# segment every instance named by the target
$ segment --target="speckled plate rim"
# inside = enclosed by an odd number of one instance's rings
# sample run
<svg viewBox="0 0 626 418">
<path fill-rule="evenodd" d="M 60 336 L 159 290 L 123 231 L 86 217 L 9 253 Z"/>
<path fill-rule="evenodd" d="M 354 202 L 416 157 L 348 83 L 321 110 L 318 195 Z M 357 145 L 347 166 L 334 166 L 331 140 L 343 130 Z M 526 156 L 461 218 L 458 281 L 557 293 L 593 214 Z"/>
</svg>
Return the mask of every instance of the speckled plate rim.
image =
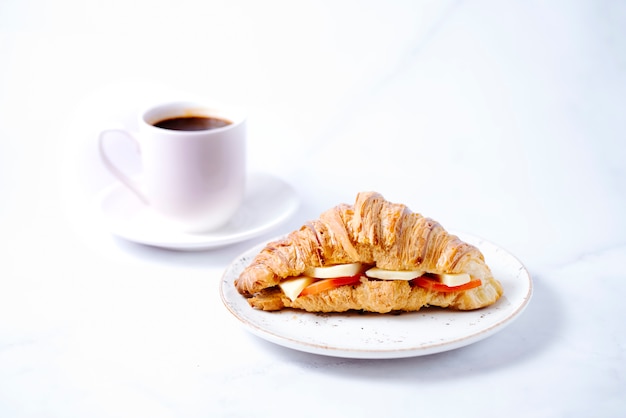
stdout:
<svg viewBox="0 0 626 418">
<path fill-rule="evenodd" d="M 375 359 L 414 357 L 442 352 L 466 346 L 484 339 L 502 330 L 522 313 L 531 299 L 533 290 L 531 277 L 521 262 L 506 250 L 486 240 L 465 233 L 453 232 L 465 241 L 479 247 L 494 275 L 503 285 L 504 295 L 492 306 L 478 310 L 462 312 L 436 308 L 427 308 L 416 312 L 386 315 L 355 313 L 319 314 L 288 309 L 276 312 L 266 312 L 253 309 L 234 287 L 234 280 L 264 246 L 265 242 L 248 250 L 235 259 L 225 270 L 220 283 L 220 296 L 227 309 L 252 333 L 270 342 L 293 349 L 321 355 L 350 358 Z"/>
</svg>

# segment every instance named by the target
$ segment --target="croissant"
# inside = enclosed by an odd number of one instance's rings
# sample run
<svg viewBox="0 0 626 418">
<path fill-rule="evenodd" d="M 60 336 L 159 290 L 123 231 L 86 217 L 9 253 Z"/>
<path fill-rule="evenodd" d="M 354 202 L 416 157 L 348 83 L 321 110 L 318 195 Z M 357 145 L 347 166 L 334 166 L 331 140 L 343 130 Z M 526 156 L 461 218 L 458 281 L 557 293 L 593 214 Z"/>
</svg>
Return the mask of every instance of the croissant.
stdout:
<svg viewBox="0 0 626 418">
<path fill-rule="evenodd" d="M 245 297 L 253 308 L 271 311 L 286 308 L 302 309 L 311 312 L 340 312 L 355 310 L 383 313 L 395 311 L 416 311 L 428 305 L 461 310 L 472 310 L 493 304 L 503 293 L 502 286 L 493 276 L 480 250 L 446 231 L 438 222 L 411 211 L 405 205 L 388 202 L 377 192 L 363 192 L 358 194 L 353 205 L 341 204 L 322 213 L 318 220 L 308 222 L 283 238 L 268 243 L 241 273 L 234 283 L 239 293 Z M 421 271 L 425 276 L 467 273 L 477 285 L 469 290 L 445 291 L 415 285 L 414 281 L 373 279 L 361 274 L 358 282 L 339 286 L 318 293 L 289 298 L 280 287 L 284 281 L 301 276 L 310 268 L 341 265 L 358 262 L 364 266 L 393 271 Z"/>
</svg>

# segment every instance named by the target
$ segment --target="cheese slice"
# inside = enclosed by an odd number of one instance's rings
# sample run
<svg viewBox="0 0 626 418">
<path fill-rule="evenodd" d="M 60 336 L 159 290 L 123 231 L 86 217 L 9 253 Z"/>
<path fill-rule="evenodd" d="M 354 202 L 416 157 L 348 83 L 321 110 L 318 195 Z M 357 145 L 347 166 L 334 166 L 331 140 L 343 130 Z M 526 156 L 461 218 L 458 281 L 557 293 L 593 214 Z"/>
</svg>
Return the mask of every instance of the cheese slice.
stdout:
<svg viewBox="0 0 626 418">
<path fill-rule="evenodd" d="M 467 283 L 471 281 L 470 275 L 466 273 L 460 273 L 456 274 L 438 274 L 436 275 L 440 282 L 441 283 L 449 287 L 453 287 L 462 285 Z"/>
<path fill-rule="evenodd" d="M 304 276 L 300 276 L 295 278 L 281 281 L 279 284 L 279 286 L 287 297 L 293 301 L 297 298 L 304 288 L 317 280 L 312 277 Z"/>
<path fill-rule="evenodd" d="M 304 274 L 307 276 L 322 279 L 342 277 L 350 277 L 355 275 L 359 273 L 362 269 L 362 263 L 350 263 L 348 264 L 340 264 L 332 266 L 322 267 L 310 267 L 305 270 Z"/>
<path fill-rule="evenodd" d="M 424 272 L 420 270 L 389 270 L 381 269 L 377 267 L 374 267 L 369 269 L 365 272 L 366 276 L 373 278 L 384 280 L 404 280 L 406 281 L 414 279 L 421 276 Z"/>
</svg>

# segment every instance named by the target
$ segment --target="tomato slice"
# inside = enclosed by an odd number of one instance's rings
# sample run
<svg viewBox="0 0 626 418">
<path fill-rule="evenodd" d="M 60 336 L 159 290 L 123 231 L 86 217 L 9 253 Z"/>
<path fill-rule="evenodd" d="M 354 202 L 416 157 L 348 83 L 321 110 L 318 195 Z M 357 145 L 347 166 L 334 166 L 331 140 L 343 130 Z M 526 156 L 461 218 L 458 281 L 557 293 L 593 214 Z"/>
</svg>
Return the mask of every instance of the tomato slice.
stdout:
<svg viewBox="0 0 626 418">
<path fill-rule="evenodd" d="M 412 280 L 411 283 L 415 285 L 423 288 L 429 290 L 446 293 L 451 292 L 462 291 L 472 289 L 481 286 L 482 283 L 480 279 L 474 279 L 469 282 L 462 285 L 451 287 L 445 285 L 434 279 L 422 276 Z"/>
<path fill-rule="evenodd" d="M 309 285 L 303 289 L 299 296 L 303 296 L 316 294 L 321 292 L 341 286 L 346 285 L 351 285 L 357 283 L 359 283 L 362 275 L 358 273 L 357 275 L 351 276 L 323 279 L 317 281 Z"/>
</svg>

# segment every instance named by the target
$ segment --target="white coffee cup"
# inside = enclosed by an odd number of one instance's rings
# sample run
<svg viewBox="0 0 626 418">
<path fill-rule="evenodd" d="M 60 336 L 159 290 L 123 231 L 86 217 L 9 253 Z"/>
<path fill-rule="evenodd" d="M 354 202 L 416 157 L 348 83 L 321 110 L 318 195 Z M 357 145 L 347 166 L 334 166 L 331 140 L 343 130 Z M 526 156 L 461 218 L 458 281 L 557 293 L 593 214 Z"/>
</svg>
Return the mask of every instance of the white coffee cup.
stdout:
<svg viewBox="0 0 626 418">
<path fill-rule="evenodd" d="M 99 138 L 99 150 L 104 166 L 156 213 L 171 222 L 175 227 L 187 232 L 200 232 L 214 230 L 228 222 L 240 206 L 244 195 L 246 171 L 246 120 L 244 114 L 239 110 L 193 102 L 171 102 L 151 107 L 140 115 L 138 136 L 125 130 L 113 129 L 103 131 Z M 105 143 L 110 134 L 123 134 L 138 145 L 142 166 L 141 183 L 137 182 L 115 165 L 107 154 Z M 223 121 L 224 126 L 212 128 L 202 125 L 200 130 L 189 130 L 193 121 L 205 123 L 211 120 Z M 184 130 L 173 129 L 154 125 L 182 122 Z"/>
</svg>

